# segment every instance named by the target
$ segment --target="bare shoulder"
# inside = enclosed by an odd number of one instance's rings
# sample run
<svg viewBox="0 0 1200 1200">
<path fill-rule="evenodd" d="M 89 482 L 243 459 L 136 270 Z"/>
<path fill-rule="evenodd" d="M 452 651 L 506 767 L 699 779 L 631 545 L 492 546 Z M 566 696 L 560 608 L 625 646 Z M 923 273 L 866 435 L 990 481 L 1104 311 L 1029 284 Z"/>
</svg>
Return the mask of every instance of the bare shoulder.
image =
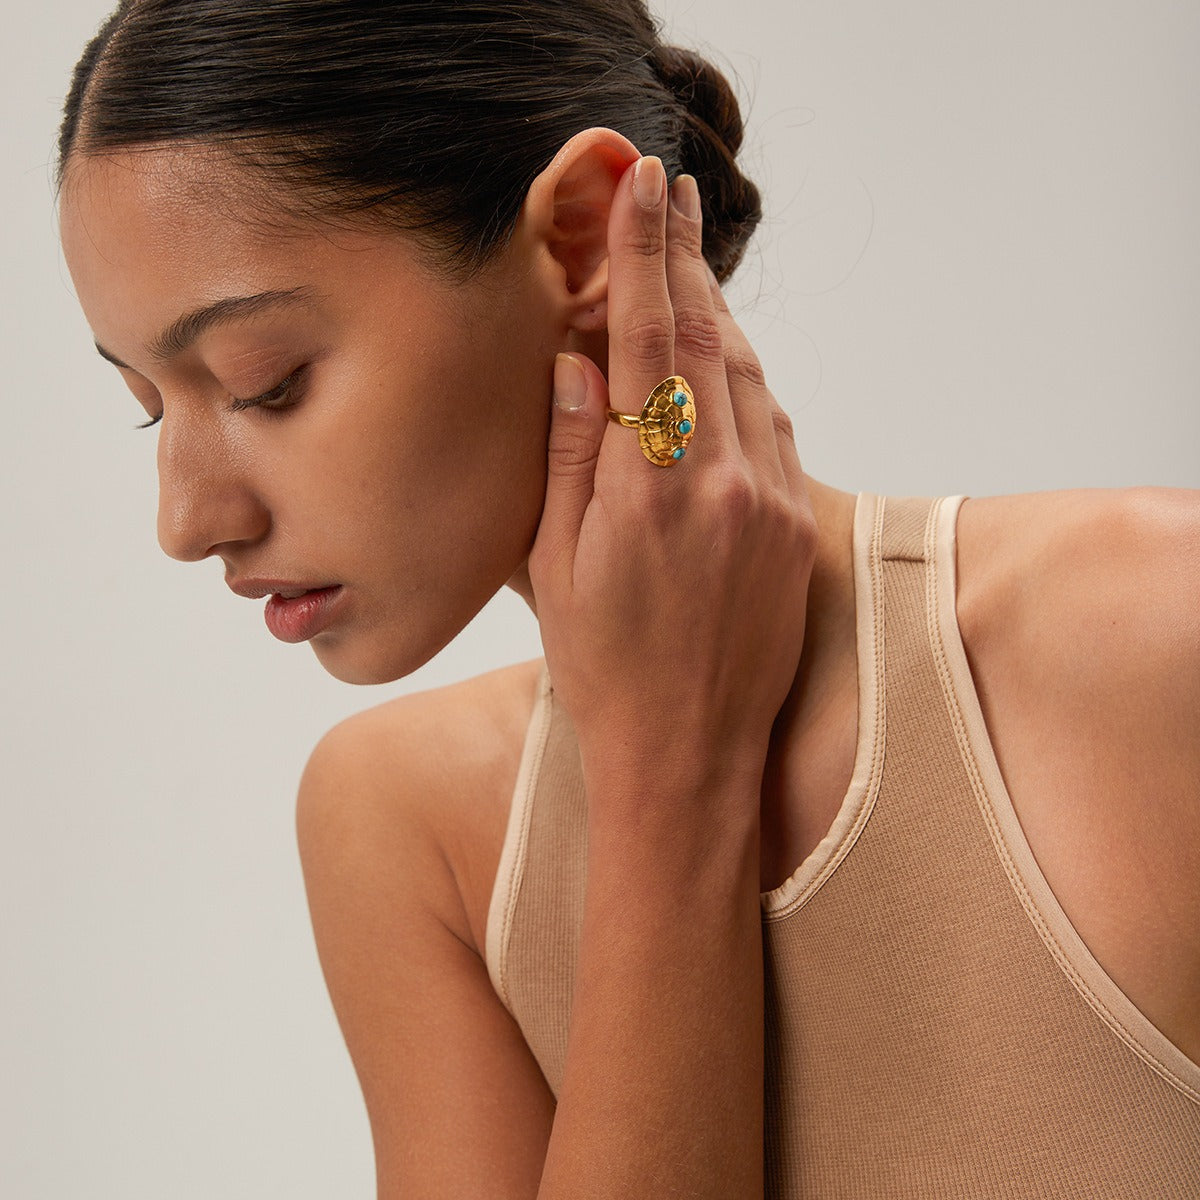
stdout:
<svg viewBox="0 0 1200 1200">
<path fill-rule="evenodd" d="M 1200 490 L 1139 487 L 1048 492 L 967 500 L 959 513 L 957 546 L 959 626 L 993 747 L 1023 830 L 1052 889 L 1089 949 L 1138 1007 L 1190 1056 L 1200 1061 L 1200 804 L 1200 547 Z"/>
<path fill-rule="evenodd" d="M 523 742 L 524 725 L 534 702 L 539 663 L 528 663 L 449 687 L 392 700 L 340 723 L 316 745 L 302 779 L 297 807 L 297 833 L 315 942 L 332 1004 L 361 1087 L 372 1131 L 379 1196 L 530 1196 L 543 1170 L 554 1113 L 554 1098 L 518 1026 L 493 989 L 470 915 L 491 885 L 487 863 L 502 833 Z"/>
<path fill-rule="evenodd" d="M 1085 489 L 972 499 L 963 504 L 958 526 L 959 616 L 979 651 L 999 641 L 1036 651 L 1040 663 L 1022 655 L 1024 669 L 1037 672 L 1042 687 L 1057 683 L 1064 699 L 1081 688 L 1093 703 L 1105 696 L 1116 710 L 1106 715 L 1169 734 L 1178 755 L 1196 728 L 1186 704 L 1200 695 L 1200 490 L 1151 487 L 1119 489 Z M 1160 702 L 1133 713 L 1122 699 Z M 1069 667 L 1051 679 L 1044 670 L 1048 666 Z"/>
<path fill-rule="evenodd" d="M 342 857 L 358 874 L 365 874 L 364 855 L 378 863 L 380 878 L 400 879 L 405 870 L 420 879 L 430 906 L 461 940 L 482 956 L 484 924 L 542 660 L 532 660 L 444 687 L 396 698 L 339 722 L 314 748 L 304 772 L 297 801 L 297 834 L 306 875 L 315 874 L 314 860 L 319 856 L 325 873 Z"/>
</svg>

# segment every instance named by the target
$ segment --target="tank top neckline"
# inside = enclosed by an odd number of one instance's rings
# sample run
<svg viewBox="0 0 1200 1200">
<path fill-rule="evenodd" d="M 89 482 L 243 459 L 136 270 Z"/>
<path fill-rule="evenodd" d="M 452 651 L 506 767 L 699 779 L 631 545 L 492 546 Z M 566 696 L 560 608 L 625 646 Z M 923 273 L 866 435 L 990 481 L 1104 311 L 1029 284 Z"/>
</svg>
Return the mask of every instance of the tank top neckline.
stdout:
<svg viewBox="0 0 1200 1200">
<path fill-rule="evenodd" d="M 861 492 L 856 497 L 852 545 L 858 686 L 858 731 L 853 772 L 845 796 L 825 837 L 782 884 L 759 895 L 765 927 L 785 921 L 809 903 L 849 856 L 872 815 L 883 777 L 887 743 L 884 654 L 883 560 L 924 561 L 927 631 L 948 716 L 981 818 L 1011 886 L 1038 935 L 1064 975 L 1113 1034 L 1165 1080 L 1200 1104 L 1200 1065 L 1187 1057 L 1135 1006 L 1089 951 L 1050 889 L 1025 838 L 999 768 L 963 644 L 956 611 L 956 521 L 966 494 L 933 498 L 901 498 Z M 552 682 L 543 662 L 536 701 L 527 732 L 498 879 L 512 878 L 505 905 L 494 894 L 489 916 L 487 962 L 501 984 L 501 964 L 524 863 L 532 805 L 555 711 Z M 887 544 L 884 517 L 901 506 L 924 506 L 923 546 Z"/>
<path fill-rule="evenodd" d="M 765 920 L 782 920 L 808 902 L 848 855 L 870 817 L 882 775 L 885 743 L 883 688 L 883 648 L 881 578 L 882 531 L 884 506 L 876 495 L 861 492 L 856 496 L 852 540 L 858 695 L 856 749 L 851 779 L 835 818 L 821 841 L 781 884 L 759 895 Z"/>
</svg>

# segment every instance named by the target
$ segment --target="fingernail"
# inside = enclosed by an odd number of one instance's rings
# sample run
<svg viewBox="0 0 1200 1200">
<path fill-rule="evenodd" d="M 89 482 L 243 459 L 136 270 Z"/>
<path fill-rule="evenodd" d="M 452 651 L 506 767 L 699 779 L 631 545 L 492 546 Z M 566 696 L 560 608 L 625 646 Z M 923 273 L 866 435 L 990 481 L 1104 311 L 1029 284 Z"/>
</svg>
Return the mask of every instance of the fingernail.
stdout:
<svg viewBox="0 0 1200 1200">
<path fill-rule="evenodd" d="M 697 182 L 691 174 L 682 174 L 676 178 L 672 186 L 671 193 L 672 204 L 681 214 L 690 219 L 698 219 L 701 214 L 701 205 Z"/>
<path fill-rule="evenodd" d="M 655 156 L 640 158 L 635 167 L 633 182 L 633 192 L 635 200 L 642 208 L 649 210 L 656 209 L 664 199 L 666 188 L 666 175 L 661 159 Z"/>
<path fill-rule="evenodd" d="M 710 265 L 706 261 L 705 267 L 710 286 L 714 289 L 719 290 L 719 283 Z"/>
<path fill-rule="evenodd" d="M 561 411 L 576 412 L 583 407 L 586 397 L 586 380 L 580 363 L 570 355 L 560 353 L 556 355 L 554 371 L 554 402 Z"/>
</svg>

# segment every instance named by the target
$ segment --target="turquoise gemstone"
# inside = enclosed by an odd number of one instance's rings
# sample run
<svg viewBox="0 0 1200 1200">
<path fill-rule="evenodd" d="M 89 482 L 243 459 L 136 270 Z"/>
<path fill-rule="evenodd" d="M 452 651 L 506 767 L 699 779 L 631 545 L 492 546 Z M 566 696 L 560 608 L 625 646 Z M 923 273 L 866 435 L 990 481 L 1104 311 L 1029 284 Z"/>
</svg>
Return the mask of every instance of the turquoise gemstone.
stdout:
<svg viewBox="0 0 1200 1200">
<path fill-rule="evenodd" d="M 685 435 L 690 433 L 693 427 L 691 422 L 685 419 L 680 422 L 678 427 L 680 435 Z"/>
<path fill-rule="evenodd" d="M 673 398 L 674 402 L 677 406 L 682 407 L 686 405 L 687 401 L 686 393 L 682 391 L 675 391 Z"/>
<path fill-rule="evenodd" d="M 673 453 L 672 457 L 676 460 L 682 459 L 686 452 L 684 447 L 678 447 Z"/>
</svg>

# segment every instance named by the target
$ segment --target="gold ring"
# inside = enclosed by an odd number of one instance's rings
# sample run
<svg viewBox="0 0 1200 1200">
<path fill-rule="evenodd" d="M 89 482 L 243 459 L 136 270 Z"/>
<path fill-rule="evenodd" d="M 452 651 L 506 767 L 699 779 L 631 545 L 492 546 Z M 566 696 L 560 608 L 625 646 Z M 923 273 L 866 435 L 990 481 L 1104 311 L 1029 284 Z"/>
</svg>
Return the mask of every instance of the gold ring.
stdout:
<svg viewBox="0 0 1200 1200">
<path fill-rule="evenodd" d="M 641 449 L 648 460 L 659 467 L 670 467 L 683 458 L 695 429 L 696 415 L 694 396 L 690 387 L 682 376 L 673 375 L 659 383 L 648 397 L 639 416 L 608 409 L 607 417 L 623 427 L 638 430 Z"/>
</svg>

